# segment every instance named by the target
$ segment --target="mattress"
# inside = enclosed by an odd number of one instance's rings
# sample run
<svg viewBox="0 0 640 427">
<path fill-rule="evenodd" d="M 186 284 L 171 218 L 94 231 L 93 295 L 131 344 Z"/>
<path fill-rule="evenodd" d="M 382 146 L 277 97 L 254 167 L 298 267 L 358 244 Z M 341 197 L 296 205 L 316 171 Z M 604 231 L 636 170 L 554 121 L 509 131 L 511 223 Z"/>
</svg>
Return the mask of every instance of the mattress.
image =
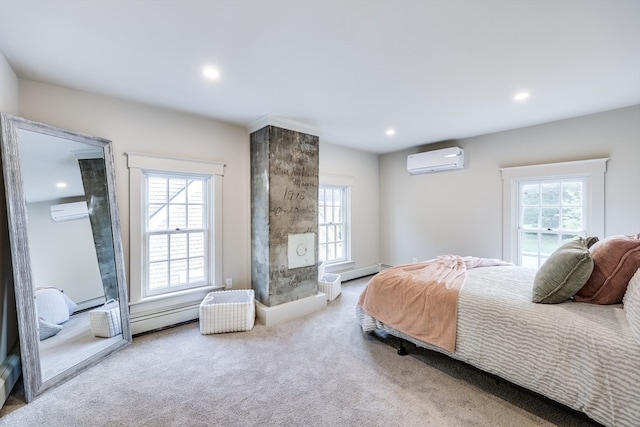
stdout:
<svg viewBox="0 0 640 427">
<path fill-rule="evenodd" d="M 518 266 L 477 268 L 467 271 L 467 280 L 460 293 L 456 344 L 454 353 L 419 341 L 376 320 L 357 308 L 358 319 L 364 331 L 381 329 L 426 348 L 444 353 L 584 413 L 598 422 L 612 426 L 640 426 L 640 352 L 640 346 L 633 336 L 621 304 L 605 306 L 568 301 L 560 304 L 536 304 L 531 302 L 531 291 L 535 271 Z"/>
</svg>

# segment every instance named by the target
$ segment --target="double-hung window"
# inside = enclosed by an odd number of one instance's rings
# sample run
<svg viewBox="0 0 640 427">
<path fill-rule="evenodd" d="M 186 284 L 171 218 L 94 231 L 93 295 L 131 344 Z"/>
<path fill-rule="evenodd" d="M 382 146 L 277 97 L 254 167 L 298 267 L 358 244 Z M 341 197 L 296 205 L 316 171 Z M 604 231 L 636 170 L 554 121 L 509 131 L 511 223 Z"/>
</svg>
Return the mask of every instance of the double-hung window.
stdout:
<svg viewBox="0 0 640 427">
<path fill-rule="evenodd" d="M 319 188 L 319 202 L 318 206 L 319 218 L 319 247 L 318 252 L 319 260 L 323 261 L 328 264 L 343 262 L 349 260 L 349 220 L 348 210 L 349 204 L 349 186 L 325 186 L 321 185 Z"/>
<path fill-rule="evenodd" d="M 131 303 L 138 303 L 151 299 L 169 297 L 186 292 L 199 292 L 222 285 L 222 181 L 224 163 L 171 158 L 127 152 L 130 177 L 130 245 Z"/>
<path fill-rule="evenodd" d="M 172 291 L 202 286 L 206 286 L 209 275 L 211 252 L 210 247 L 209 194 L 210 178 L 206 176 L 175 174 L 166 174 L 155 172 L 149 172 L 145 174 L 145 201 L 146 205 L 144 250 L 145 254 L 145 296 L 155 295 Z"/>
<path fill-rule="evenodd" d="M 541 179 L 523 180 L 518 182 L 518 261 L 519 265 L 536 268 L 540 267 L 550 254 L 562 244 L 579 236 L 586 237 L 586 223 L 587 223 L 585 190 L 588 184 L 586 178 L 582 177 L 561 179 Z"/>
<path fill-rule="evenodd" d="M 604 177 L 607 159 L 595 159 L 591 160 L 505 168 L 501 169 L 503 181 L 503 259 L 527 267 L 538 268 L 563 243 L 577 237 L 595 236 L 604 237 Z"/>
</svg>

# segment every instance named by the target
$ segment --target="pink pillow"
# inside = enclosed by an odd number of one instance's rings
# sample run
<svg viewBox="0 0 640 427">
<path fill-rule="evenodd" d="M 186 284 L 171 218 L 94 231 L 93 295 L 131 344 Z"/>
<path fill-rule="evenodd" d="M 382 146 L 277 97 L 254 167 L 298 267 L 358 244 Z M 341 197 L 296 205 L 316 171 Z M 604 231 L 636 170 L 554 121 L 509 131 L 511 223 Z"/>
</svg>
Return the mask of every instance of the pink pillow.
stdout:
<svg viewBox="0 0 640 427">
<path fill-rule="evenodd" d="M 640 234 L 632 236 L 613 236 L 602 240 L 594 244 L 590 249 L 591 254 L 594 264 L 593 272 L 585 284 L 574 297 L 574 301 L 598 304 L 616 304 L 621 302 L 631 278 L 640 267 Z"/>
</svg>

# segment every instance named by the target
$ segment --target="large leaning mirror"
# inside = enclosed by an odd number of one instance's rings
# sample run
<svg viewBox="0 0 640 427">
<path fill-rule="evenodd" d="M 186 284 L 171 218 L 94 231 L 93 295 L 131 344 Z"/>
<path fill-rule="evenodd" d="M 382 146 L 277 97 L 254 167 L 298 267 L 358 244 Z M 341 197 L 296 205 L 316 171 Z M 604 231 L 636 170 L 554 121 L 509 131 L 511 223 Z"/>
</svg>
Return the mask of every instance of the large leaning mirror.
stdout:
<svg viewBox="0 0 640 427">
<path fill-rule="evenodd" d="M 113 158 L 110 141 L 23 119 L 3 113 L 0 118 L 2 165 L 18 318 L 25 400 L 29 402 L 42 392 L 65 381 L 131 342 L 127 294 L 123 255 L 116 197 Z"/>
</svg>

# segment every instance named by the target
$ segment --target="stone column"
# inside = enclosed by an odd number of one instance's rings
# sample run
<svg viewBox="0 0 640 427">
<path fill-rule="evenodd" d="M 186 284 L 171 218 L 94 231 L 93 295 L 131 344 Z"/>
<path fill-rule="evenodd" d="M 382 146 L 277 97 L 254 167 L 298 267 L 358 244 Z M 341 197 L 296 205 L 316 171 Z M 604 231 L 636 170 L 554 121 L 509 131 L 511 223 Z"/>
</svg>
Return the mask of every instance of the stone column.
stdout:
<svg viewBox="0 0 640 427">
<path fill-rule="evenodd" d="M 318 198 L 319 172 L 319 136 L 268 125 L 250 134 L 251 165 L 252 253 L 252 284 L 257 300 L 266 306 L 271 307 L 318 294 L 317 269 Z"/>
<path fill-rule="evenodd" d="M 103 284 L 106 300 L 113 299 L 118 299 L 118 295 L 115 262 L 115 256 L 106 179 L 105 163 L 103 158 L 91 159 L 78 159 L 84 189 L 89 211 L 89 216 L 95 245 L 99 268 Z"/>
</svg>

